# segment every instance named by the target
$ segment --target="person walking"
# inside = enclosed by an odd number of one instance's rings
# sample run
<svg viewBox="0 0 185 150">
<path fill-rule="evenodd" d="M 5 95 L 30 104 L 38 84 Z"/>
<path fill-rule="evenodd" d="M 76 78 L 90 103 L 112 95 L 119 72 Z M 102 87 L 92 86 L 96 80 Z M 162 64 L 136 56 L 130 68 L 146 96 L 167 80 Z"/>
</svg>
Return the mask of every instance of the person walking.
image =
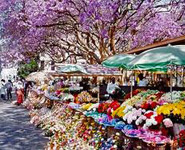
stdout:
<svg viewBox="0 0 185 150">
<path fill-rule="evenodd" d="M 32 82 L 30 81 L 26 81 L 25 79 L 24 90 L 24 99 L 26 99 L 30 89 L 32 88 Z"/>
<path fill-rule="evenodd" d="M 5 85 L 6 90 L 7 94 L 7 100 L 11 100 L 12 98 L 12 92 L 13 84 L 11 80 L 8 80 L 8 81 Z"/>
<path fill-rule="evenodd" d="M 26 100 L 27 94 L 28 83 L 29 82 L 24 79 L 24 78 L 20 81 L 22 81 L 24 93 L 24 97 Z"/>
<path fill-rule="evenodd" d="M 19 105 L 23 103 L 24 95 L 24 87 L 22 82 L 20 81 L 18 81 L 16 85 L 16 89 L 17 101 L 17 105 Z"/>
<path fill-rule="evenodd" d="M 5 80 L 3 78 L 1 81 L 0 87 L 1 99 L 6 100 L 6 95 L 5 97 L 6 92 L 5 87 Z"/>
</svg>

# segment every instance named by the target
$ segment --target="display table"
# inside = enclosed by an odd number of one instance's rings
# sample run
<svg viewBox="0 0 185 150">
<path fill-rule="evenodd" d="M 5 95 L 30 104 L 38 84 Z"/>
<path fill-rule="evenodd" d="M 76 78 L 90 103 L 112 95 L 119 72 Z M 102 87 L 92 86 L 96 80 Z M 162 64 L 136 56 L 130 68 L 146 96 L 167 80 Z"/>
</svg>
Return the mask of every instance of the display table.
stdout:
<svg viewBox="0 0 185 150">
<path fill-rule="evenodd" d="M 112 101 L 104 102 L 100 104 L 98 103 L 83 103 L 79 104 L 63 101 L 54 100 L 47 96 L 41 97 L 45 99 L 46 106 L 38 107 L 31 107 L 30 114 L 32 123 L 42 128 L 46 132 L 48 136 L 51 136 L 50 142 L 47 149 L 52 149 L 52 146 L 57 147 L 61 146 L 66 148 L 73 147 L 75 143 L 80 147 L 79 145 L 85 144 L 83 146 L 96 149 L 108 149 L 111 147 L 115 149 L 121 149 L 125 150 L 130 149 L 136 150 L 140 149 L 155 150 L 173 150 L 177 149 L 178 145 L 177 140 L 171 140 L 167 137 L 157 134 L 152 131 L 146 130 L 135 125 L 135 121 L 128 124 L 123 123 L 123 119 L 125 123 L 130 120 L 127 119 L 133 119 L 132 116 L 137 114 L 134 114 L 141 109 L 132 108 L 130 105 L 130 113 L 134 113 L 129 117 L 128 114 L 124 113 L 125 116 L 120 118 L 120 112 L 116 112 L 114 117 L 114 110 L 126 109 L 123 104 L 128 105 L 140 104 L 140 107 L 147 109 L 146 106 L 151 108 L 156 106 L 152 101 L 151 105 L 142 105 L 143 102 L 147 102 L 152 100 L 157 101 L 155 98 L 160 95 L 161 102 L 164 99 L 170 102 L 169 94 L 165 94 L 158 91 L 150 91 L 145 91 L 141 92 L 134 97 L 129 99 L 120 106 L 118 102 Z M 183 101 L 174 101 L 174 103 L 165 104 L 157 107 L 157 112 L 160 113 L 164 110 L 173 109 L 174 105 L 177 108 L 182 109 Z M 184 96 L 184 93 L 175 92 L 174 97 Z M 148 115 L 152 116 L 151 111 L 149 114 L 145 113 L 144 114 L 149 117 Z M 41 101 L 36 100 L 37 103 L 41 103 Z M 31 92 L 36 93 L 36 91 L 34 90 Z M 34 98 L 31 99 L 35 102 Z M 159 142 L 153 142 L 157 140 Z M 169 105 L 171 107 L 166 107 Z"/>
</svg>

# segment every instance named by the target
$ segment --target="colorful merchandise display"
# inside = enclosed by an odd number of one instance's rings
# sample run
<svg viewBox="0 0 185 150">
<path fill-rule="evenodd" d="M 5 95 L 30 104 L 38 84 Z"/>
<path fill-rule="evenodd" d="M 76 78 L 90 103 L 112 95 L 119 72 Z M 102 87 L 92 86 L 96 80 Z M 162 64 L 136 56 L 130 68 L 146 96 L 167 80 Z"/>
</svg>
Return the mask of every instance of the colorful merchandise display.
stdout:
<svg viewBox="0 0 185 150">
<path fill-rule="evenodd" d="M 31 123 L 43 129 L 46 135 L 50 137 L 50 141 L 47 146 L 46 150 L 75 149 L 89 149 L 87 150 L 96 149 L 104 150 L 111 149 L 109 150 L 126 149 L 143 149 L 148 148 L 157 149 L 161 148 L 165 150 L 169 148 L 175 149 L 184 147 L 185 113 L 185 108 L 184 91 L 174 91 L 172 94 L 173 100 L 170 99 L 171 93 L 166 93 L 156 90 L 136 90 L 134 96 L 131 98 L 128 93 L 125 97 L 123 102 L 121 103 L 115 100 L 110 100 L 98 103 L 94 101 L 91 95 L 87 92 L 83 91 L 76 96 L 76 100 L 62 100 L 64 101 L 53 100 L 49 98 L 42 93 L 34 91 L 29 96 L 27 100 L 24 104 L 25 107 L 30 110 Z M 60 95 L 64 93 L 61 89 Z"/>
</svg>

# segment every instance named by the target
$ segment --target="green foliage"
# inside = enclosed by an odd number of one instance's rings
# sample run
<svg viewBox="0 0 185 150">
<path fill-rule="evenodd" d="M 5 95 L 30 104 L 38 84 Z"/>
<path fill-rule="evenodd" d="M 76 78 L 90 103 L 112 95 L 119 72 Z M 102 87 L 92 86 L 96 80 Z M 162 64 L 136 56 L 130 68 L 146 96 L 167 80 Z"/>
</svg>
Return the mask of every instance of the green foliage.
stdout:
<svg viewBox="0 0 185 150">
<path fill-rule="evenodd" d="M 38 65 L 36 61 L 34 60 L 32 60 L 28 63 L 24 63 L 20 65 L 18 72 L 18 76 L 22 78 L 23 78 L 27 77 L 30 73 L 35 72 L 38 70 Z"/>
</svg>

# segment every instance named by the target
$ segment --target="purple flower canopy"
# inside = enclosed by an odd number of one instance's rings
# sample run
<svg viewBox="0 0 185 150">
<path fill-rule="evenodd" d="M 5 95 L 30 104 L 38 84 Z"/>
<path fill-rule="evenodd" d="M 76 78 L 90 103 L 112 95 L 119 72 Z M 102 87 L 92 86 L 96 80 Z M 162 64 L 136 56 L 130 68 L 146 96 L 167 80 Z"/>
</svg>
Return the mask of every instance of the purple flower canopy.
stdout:
<svg viewBox="0 0 185 150">
<path fill-rule="evenodd" d="M 36 54 L 46 52 L 53 60 L 60 61 L 66 61 L 66 54 L 69 59 L 73 56 L 80 57 L 87 60 L 93 60 L 94 62 L 101 63 L 105 58 L 133 48 L 139 47 L 166 39 L 180 36 L 185 34 L 184 17 L 185 13 L 184 4 L 180 2 L 171 0 L 167 1 L 161 0 L 132 1 L 128 0 L 79 0 L 50 0 L 46 1 L 40 0 L 1 0 L 0 7 L 1 36 L 6 40 L 3 47 L 6 49 L 7 53 L 3 52 L 1 56 L 11 62 L 25 60 L 39 56 Z"/>
</svg>

